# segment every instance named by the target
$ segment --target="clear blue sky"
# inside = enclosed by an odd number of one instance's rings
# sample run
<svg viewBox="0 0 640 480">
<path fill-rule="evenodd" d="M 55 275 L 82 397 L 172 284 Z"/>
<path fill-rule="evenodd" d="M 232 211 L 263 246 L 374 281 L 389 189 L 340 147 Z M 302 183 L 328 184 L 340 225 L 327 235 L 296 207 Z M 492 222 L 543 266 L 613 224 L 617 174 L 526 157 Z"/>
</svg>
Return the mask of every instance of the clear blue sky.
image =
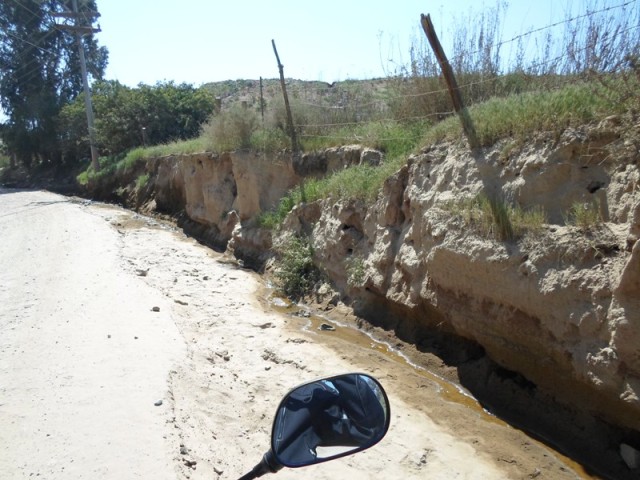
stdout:
<svg viewBox="0 0 640 480">
<path fill-rule="evenodd" d="M 154 84 L 159 81 L 187 82 L 197 86 L 210 81 L 245 78 L 276 78 L 278 71 L 270 40 L 275 40 L 287 77 L 331 82 L 336 80 L 382 77 L 395 65 L 408 61 L 411 41 L 421 35 L 419 20 L 421 13 L 429 13 L 445 47 L 451 40 L 453 19 L 497 5 L 495 1 L 450 0 L 446 1 L 406 0 L 328 0 L 311 2 L 298 0 L 183 0 L 179 2 L 152 0 L 97 0 L 102 17 L 98 20 L 102 30 L 98 35 L 98 41 L 109 49 L 110 55 L 106 77 L 134 87 L 139 83 Z M 503 35 L 504 41 L 533 28 L 538 28 L 564 19 L 567 10 L 580 8 L 585 0 L 511 0 L 508 4 Z M 608 0 L 599 3 L 617 5 L 626 0 Z"/>
</svg>

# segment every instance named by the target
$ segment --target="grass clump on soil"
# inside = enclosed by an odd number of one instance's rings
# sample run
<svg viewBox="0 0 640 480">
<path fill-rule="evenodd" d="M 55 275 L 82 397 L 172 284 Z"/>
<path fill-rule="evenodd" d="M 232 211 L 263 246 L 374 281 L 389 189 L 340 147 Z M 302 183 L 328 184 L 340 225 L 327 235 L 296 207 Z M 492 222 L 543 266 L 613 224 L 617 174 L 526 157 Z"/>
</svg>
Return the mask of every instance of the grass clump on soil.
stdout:
<svg viewBox="0 0 640 480">
<path fill-rule="evenodd" d="M 342 170 L 324 178 L 316 179 L 311 179 L 289 191 L 280 201 L 275 209 L 264 213 L 259 218 L 259 223 L 263 228 L 275 229 L 281 224 L 289 212 L 297 205 L 303 203 L 308 203 L 327 198 L 342 199 L 347 198 L 371 202 L 375 200 L 386 178 L 392 175 L 404 163 L 404 158 L 399 157 L 387 162 L 380 166 L 360 165 Z"/>
<path fill-rule="evenodd" d="M 566 223 L 582 229 L 587 230 L 597 226 L 602 223 L 602 219 L 599 202 L 596 200 L 592 202 L 574 202 L 570 208 L 566 217 Z"/>
<path fill-rule="evenodd" d="M 492 238 L 499 241 L 514 241 L 529 233 L 539 233 L 547 222 L 546 214 L 540 206 L 529 209 L 524 209 L 517 205 L 510 204 L 501 199 L 491 199 L 482 193 L 474 197 L 468 197 L 446 203 L 441 207 L 452 215 L 460 218 L 465 226 L 470 228 L 478 234 L 486 238 Z"/>
<path fill-rule="evenodd" d="M 139 189 L 144 188 L 147 184 L 149 180 L 150 177 L 148 173 L 146 173 L 138 176 L 136 180 L 136 188 Z"/>
<path fill-rule="evenodd" d="M 288 213 L 298 204 L 311 202 L 326 198 L 340 199 L 349 198 L 370 202 L 375 200 L 385 180 L 399 169 L 406 162 L 406 157 L 417 145 L 417 126 L 404 127 L 395 124 L 396 133 L 400 132 L 402 128 L 404 133 L 396 137 L 382 138 L 376 146 L 387 152 L 385 159 L 380 166 L 365 165 L 357 165 L 334 173 L 326 177 L 310 179 L 289 191 L 273 210 L 263 213 L 259 218 L 260 225 L 265 228 L 273 229 L 280 225 Z"/>
</svg>

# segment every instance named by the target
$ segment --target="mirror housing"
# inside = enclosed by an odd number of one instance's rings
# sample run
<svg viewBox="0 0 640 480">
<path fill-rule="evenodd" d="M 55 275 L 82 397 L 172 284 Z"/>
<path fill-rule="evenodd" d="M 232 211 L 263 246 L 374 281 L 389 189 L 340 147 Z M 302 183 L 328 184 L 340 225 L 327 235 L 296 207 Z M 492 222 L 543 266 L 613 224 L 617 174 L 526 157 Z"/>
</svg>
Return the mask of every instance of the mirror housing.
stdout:
<svg viewBox="0 0 640 480">
<path fill-rule="evenodd" d="M 290 391 L 282 400 L 277 410 L 272 429 L 271 452 L 277 463 L 283 466 L 294 468 L 316 464 L 362 451 L 378 443 L 387 432 L 390 422 L 390 406 L 386 393 L 380 383 L 371 376 L 361 373 L 352 373 L 325 378 L 303 384 Z"/>
</svg>

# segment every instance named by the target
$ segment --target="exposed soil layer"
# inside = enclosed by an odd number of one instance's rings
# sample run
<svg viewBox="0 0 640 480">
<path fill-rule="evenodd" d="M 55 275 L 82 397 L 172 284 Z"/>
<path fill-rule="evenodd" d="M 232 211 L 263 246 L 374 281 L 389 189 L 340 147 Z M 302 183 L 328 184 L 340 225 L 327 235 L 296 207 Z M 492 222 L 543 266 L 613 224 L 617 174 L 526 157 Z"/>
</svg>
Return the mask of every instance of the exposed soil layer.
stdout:
<svg viewBox="0 0 640 480">
<path fill-rule="evenodd" d="M 640 260 L 640 144 L 637 120 L 612 118 L 553 136 L 542 134 L 515 148 L 508 141 L 473 152 L 454 144 L 434 145 L 415 155 L 387 180 L 375 201 L 325 199 L 295 207 L 277 235 L 258 226 L 257 215 L 274 207 L 281 196 L 308 176 L 320 176 L 355 165 L 380 163 L 382 156 L 356 146 L 341 147 L 300 157 L 273 157 L 247 152 L 177 156 L 149 160 L 138 173 L 130 171 L 116 190 L 116 179 L 92 187 L 91 193 L 105 199 L 116 199 L 147 212 L 173 215 L 181 227 L 207 245 L 224 251 L 235 262 L 261 270 L 290 235 L 306 236 L 313 249 L 313 263 L 326 275 L 327 285 L 318 285 L 313 300 L 318 310 L 371 332 L 403 351 L 415 364 L 427 366 L 474 394 L 485 408 L 568 454 L 604 478 L 633 478 L 635 473 L 621 460 L 621 444 L 631 445 L 640 456 Z M 542 207 L 548 216 L 542 224 L 504 240 L 497 232 L 498 224 L 482 232 L 477 211 L 470 211 L 467 202 L 483 194 L 496 199 L 528 209 Z M 578 211 L 596 211 L 597 219 L 583 225 L 568 219 Z M 151 176 L 143 189 L 135 188 L 135 176 L 142 171 Z"/>
<path fill-rule="evenodd" d="M 368 301 L 368 308 L 358 312 L 367 317 L 358 316 L 350 309 L 343 306 L 335 308 L 325 303 L 311 305 L 322 316 L 364 331 L 380 341 L 392 346 L 413 364 L 458 385 L 474 397 L 482 408 L 511 425 L 526 432 L 532 437 L 572 459 L 584 469 L 585 478 L 627 479 L 631 480 L 637 478 L 637 472 L 631 471 L 620 456 L 620 443 L 638 445 L 640 437 L 634 430 L 616 427 L 594 416 L 559 402 L 518 373 L 504 368 L 491 360 L 481 346 L 476 343 L 436 327 L 415 327 L 420 323 L 411 318 L 412 312 L 386 309 L 384 305 Z"/>
</svg>

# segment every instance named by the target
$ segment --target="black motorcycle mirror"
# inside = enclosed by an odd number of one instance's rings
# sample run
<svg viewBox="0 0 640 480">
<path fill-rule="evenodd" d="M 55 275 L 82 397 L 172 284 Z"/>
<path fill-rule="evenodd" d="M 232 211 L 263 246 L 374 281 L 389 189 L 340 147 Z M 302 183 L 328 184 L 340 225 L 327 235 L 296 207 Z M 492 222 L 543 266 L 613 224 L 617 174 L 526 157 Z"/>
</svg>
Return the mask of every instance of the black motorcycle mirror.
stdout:
<svg viewBox="0 0 640 480">
<path fill-rule="evenodd" d="M 389 428 L 390 418 L 390 406 L 385 391 L 379 382 L 371 376 L 360 373 L 350 373 L 326 378 L 303 384 L 290 391 L 282 400 L 277 410 L 272 429 L 271 448 L 264 456 L 261 462 L 238 480 L 249 480 L 257 478 L 267 473 L 274 473 L 285 467 L 295 468 L 324 462 L 362 451 L 378 443 L 384 436 Z"/>
</svg>

